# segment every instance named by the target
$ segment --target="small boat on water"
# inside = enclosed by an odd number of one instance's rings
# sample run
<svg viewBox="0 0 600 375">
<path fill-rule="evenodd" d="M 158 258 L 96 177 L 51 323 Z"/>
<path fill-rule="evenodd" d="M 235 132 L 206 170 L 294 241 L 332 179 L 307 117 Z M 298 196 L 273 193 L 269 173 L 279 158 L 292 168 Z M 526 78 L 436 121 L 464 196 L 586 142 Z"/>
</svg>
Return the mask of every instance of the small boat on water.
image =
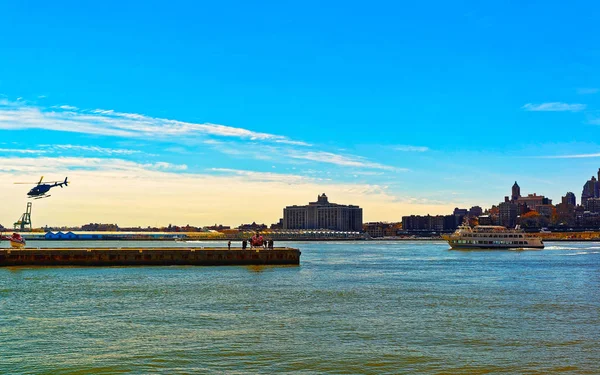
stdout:
<svg viewBox="0 0 600 375">
<path fill-rule="evenodd" d="M 0 241 L 5 240 L 10 242 L 12 248 L 21 248 L 25 247 L 26 243 L 25 239 L 18 233 L 13 233 L 11 237 L 5 236 L 0 236 Z"/>
<path fill-rule="evenodd" d="M 544 249 L 544 244 L 541 238 L 526 233 L 518 227 L 511 229 L 506 228 L 502 226 L 487 226 L 483 225 L 472 227 L 465 223 L 460 226 L 453 234 L 443 237 L 453 249 L 509 249 L 513 248 L 520 249 Z"/>
</svg>

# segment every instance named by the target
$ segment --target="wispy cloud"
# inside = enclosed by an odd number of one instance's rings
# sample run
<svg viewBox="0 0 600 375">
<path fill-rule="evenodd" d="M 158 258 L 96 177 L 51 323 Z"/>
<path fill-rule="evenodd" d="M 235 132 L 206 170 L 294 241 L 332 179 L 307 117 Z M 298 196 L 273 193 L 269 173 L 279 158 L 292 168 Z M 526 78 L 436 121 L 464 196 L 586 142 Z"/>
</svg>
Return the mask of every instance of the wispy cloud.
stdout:
<svg viewBox="0 0 600 375">
<path fill-rule="evenodd" d="M 60 145 L 52 145 L 48 147 L 58 150 L 69 150 L 85 152 L 90 152 L 103 154 L 114 155 L 129 155 L 138 154 L 142 152 L 138 150 L 124 149 L 118 149 L 95 146 L 74 145 L 68 144 L 64 144 Z"/>
<path fill-rule="evenodd" d="M 50 171 L 64 172 L 82 170 L 136 172 L 141 173 L 147 171 L 182 171 L 187 170 L 187 166 L 182 164 L 173 164 L 164 162 L 150 163 L 138 163 L 121 159 L 101 158 L 54 157 L 9 157 L 7 158 L 0 158 L 0 171 L 5 172 L 24 173 L 28 172 L 39 171 L 41 166 Z"/>
<path fill-rule="evenodd" d="M 596 158 L 600 157 L 600 153 L 593 153 L 591 154 L 581 154 L 561 155 L 540 156 L 537 158 L 552 159 L 568 159 L 589 158 Z"/>
<path fill-rule="evenodd" d="M 551 102 L 547 103 L 543 103 L 539 104 L 527 103 L 521 108 L 527 111 L 567 111 L 576 112 L 580 111 L 585 110 L 586 106 L 585 104 L 577 104 L 579 103 L 571 104 L 559 102 Z"/>
<path fill-rule="evenodd" d="M 228 175 L 242 176 L 253 181 L 285 182 L 291 184 L 306 182 L 324 181 L 328 179 L 316 178 L 292 174 L 288 174 L 267 172 L 261 172 L 245 170 L 222 168 L 210 168 L 206 170 L 213 173 Z"/>
<path fill-rule="evenodd" d="M 365 168 L 378 169 L 392 171 L 409 171 L 405 168 L 398 168 L 368 161 L 363 158 L 352 156 L 346 156 L 329 152 L 321 151 L 306 151 L 290 150 L 286 156 L 296 159 L 306 160 L 332 164 L 340 166 Z"/>
<path fill-rule="evenodd" d="M 600 118 L 591 118 L 586 121 L 588 124 L 595 125 L 600 125 Z"/>
<path fill-rule="evenodd" d="M 0 153 L 21 154 L 43 154 L 47 152 L 46 150 L 26 149 L 12 149 L 0 148 Z"/>
<path fill-rule="evenodd" d="M 74 151 L 112 155 L 129 155 L 138 154 L 143 153 L 138 150 L 106 148 L 97 146 L 71 145 L 70 144 L 59 144 L 55 145 L 38 145 L 39 149 L 29 148 L 0 148 L 0 153 L 23 154 L 46 154 L 59 153 L 62 151 Z"/>
<path fill-rule="evenodd" d="M 255 131 L 247 129 L 211 123 L 194 123 L 154 117 L 133 113 L 127 113 L 101 109 L 83 110 L 73 106 L 63 105 L 46 108 L 21 102 L 12 102 L 0 100 L 0 129 L 12 130 L 33 129 L 40 129 L 108 136 L 143 139 L 147 141 L 163 140 L 192 147 L 202 143 L 219 152 L 239 158 L 249 157 L 255 160 L 272 160 L 276 159 L 280 162 L 289 163 L 302 161 L 323 163 L 337 166 L 392 171 L 408 171 L 404 168 L 399 168 L 371 161 L 363 157 L 321 150 L 309 143 L 281 135 Z M 65 145 L 50 146 L 55 150 L 93 152 L 111 155 L 129 155 L 140 152 L 133 150 L 123 150 L 93 146 Z M 411 151 L 424 152 L 426 148 L 412 146 Z"/>
<path fill-rule="evenodd" d="M 74 106 L 66 105 L 63 105 L 59 106 L 54 106 L 50 108 L 56 108 L 65 110 L 70 111 L 74 111 L 78 110 L 78 108 Z"/>
<path fill-rule="evenodd" d="M 280 135 L 254 131 L 242 128 L 210 123 L 194 123 L 161 118 L 152 117 L 140 114 L 119 112 L 112 110 L 97 109 L 89 110 L 83 110 L 72 106 L 64 105 L 47 108 L 27 104 L 23 102 L 10 102 L 6 100 L 0 100 L 0 129 L 29 129 L 34 128 L 60 131 L 123 137 L 154 138 L 165 138 L 195 136 L 214 136 L 285 143 L 298 146 L 310 146 L 310 144 Z"/>
<path fill-rule="evenodd" d="M 302 146 L 311 147 L 312 145 L 312 144 L 301 141 L 285 140 L 276 140 L 275 143 L 278 143 L 291 145 Z"/>
<path fill-rule="evenodd" d="M 577 91 L 577 93 L 581 95 L 594 94 L 600 92 L 600 89 L 598 88 L 578 88 Z"/>
<path fill-rule="evenodd" d="M 429 148 L 424 146 L 401 145 L 400 145 L 396 145 L 398 146 L 394 146 L 394 150 L 398 151 L 409 152 L 424 152 L 429 151 Z"/>
<path fill-rule="evenodd" d="M 220 152 L 231 156 L 243 158 L 248 157 L 259 160 L 267 160 L 288 161 L 292 160 L 303 161 L 309 161 L 345 167 L 349 167 L 384 170 L 388 171 L 405 172 L 410 170 L 404 168 L 400 168 L 370 161 L 365 158 L 353 155 L 343 155 L 336 153 L 324 151 L 310 150 L 303 148 L 294 148 L 280 147 L 273 145 L 269 145 L 251 144 L 246 147 L 239 147 L 239 145 L 227 142 L 215 141 L 204 142 Z"/>
</svg>

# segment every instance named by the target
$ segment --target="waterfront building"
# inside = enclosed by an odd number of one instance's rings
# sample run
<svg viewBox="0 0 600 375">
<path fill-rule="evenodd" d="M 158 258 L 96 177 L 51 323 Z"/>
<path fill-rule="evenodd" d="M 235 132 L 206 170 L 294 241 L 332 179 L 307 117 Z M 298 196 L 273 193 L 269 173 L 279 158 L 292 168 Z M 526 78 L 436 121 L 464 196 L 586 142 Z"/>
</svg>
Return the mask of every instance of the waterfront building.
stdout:
<svg viewBox="0 0 600 375">
<path fill-rule="evenodd" d="M 514 227 L 516 225 L 518 213 L 518 208 L 517 204 L 507 201 L 508 202 L 503 202 L 498 205 L 499 213 L 498 217 L 499 225 L 504 226 L 508 228 Z"/>
<path fill-rule="evenodd" d="M 575 194 L 571 192 L 567 192 L 565 196 L 562 197 L 561 202 L 567 204 L 569 204 L 573 206 L 576 206 L 576 198 Z"/>
<path fill-rule="evenodd" d="M 533 194 L 529 194 L 525 197 L 519 197 L 514 203 L 521 205 L 525 205 L 531 210 L 537 211 L 538 206 L 543 205 L 552 205 L 552 200 L 542 195 L 538 195 L 535 193 Z"/>
<path fill-rule="evenodd" d="M 276 223 L 271 224 L 270 229 L 283 229 L 283 218 L 280 218 L 278 222 Z"/>
<path fill-rule="evenodd" d="M 453 212 L 454 218 L 455 218 L 454 223 L 454 224 L 456 228 L 463 223 L 465 217 L 469 216 L 469 210 L 467 209 L 455 208 Z"/>
<path fill-rule="evenodd" d="M 363 224 L 363 231 L 373 238 L 384 237 L 392 237 L 397 235 L 397 231 L 401 228 L 401 223 L 370 222 L 372 223 L 367 223 Z"/>
<path fill-rule="evenodd" d="M 574 225 L 575 221 L 575 206 L 569 203 L 563 201 L 562 203 L 556 205 L 556 209 L 557 217 L 556 223 L 566 225 Z"/>
<path fill-rule="evenodd" d="M 600 198 L 588 198 L 585 204 L 585 207 L 586 211 L 593 213 L 600 213 Z"/>
<path fill-rule="evenodd" d="M 438 215 L 434 216 L 428 215 L 424 216 L 416 215 L 402 216 L 402 228 L 404 232 L 419 231 L 453 231 L 458 227 L 456 223 L 456 215 Z"/>
<path fill-rule="evenodd" d="M 538 205 L 536 210 L 539 214 L 548 218 L 551 218 L 555 207 L 553 205 L 549 204 L 541 204 L 543 205 Z"/>
<path fill-rule="evenodd" d="M 575 208 L 575 221 L 577 225 L 582 225 L 584 217 L 585 213 L 586 215 L 585 209 L 586 208 L 581 205 L 580 205 Z"/>
<path fill-rule="evenodd" d="M 326 229 L 342 231 L 354 231 L 358 232 L 362 231 L 362 208 L 354 205 L 345 205 L 329 203 L 327 195 L 323 194 L 318 196 L 317 202 L 311 202 L 307 205 L 301 206 L 287 206 L 283 211 L 283 229 Z"/>
<path fill-rule="evenodd" d="M 486 214 L 487 215 L 480 215 L 478 218 L 478 224 L 481 225 L 495 225 L 496 223 L 496 221 L 494 217 Z"/>
</svg>

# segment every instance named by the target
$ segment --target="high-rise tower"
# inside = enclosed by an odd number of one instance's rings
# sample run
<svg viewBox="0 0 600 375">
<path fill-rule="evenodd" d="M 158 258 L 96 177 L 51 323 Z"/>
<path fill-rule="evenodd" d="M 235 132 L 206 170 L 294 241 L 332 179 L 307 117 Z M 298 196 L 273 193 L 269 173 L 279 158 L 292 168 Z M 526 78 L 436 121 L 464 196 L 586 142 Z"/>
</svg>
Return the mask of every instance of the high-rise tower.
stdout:
<svg viewBox="0 0 600 375">
<path fill-rule="evenodd" d="M 520 188 L 516 181 L 512 187 L 512 193 L 511 198 L 512 202 L 514 202 L 518 200 L 521 196 L 520 192 Z"/>
<path fill-rule="evenodd" d="M 592 178 L 585 183 L 583 187 L 582 195 L 581 200 L 581 205 L 585 207 L 586 201 L 590 198 L 597 198 L 599 195 L 599 185 L 598 181 L 593 175 Z"/>
<path fill-rule="evenodd" d="M 562 203 L 568 204 L 574 206 L 576 206 L 576 199 L 575 194 L 571 192 L 567 192 L 565 196 L 562 197 Z"/>
</svg>

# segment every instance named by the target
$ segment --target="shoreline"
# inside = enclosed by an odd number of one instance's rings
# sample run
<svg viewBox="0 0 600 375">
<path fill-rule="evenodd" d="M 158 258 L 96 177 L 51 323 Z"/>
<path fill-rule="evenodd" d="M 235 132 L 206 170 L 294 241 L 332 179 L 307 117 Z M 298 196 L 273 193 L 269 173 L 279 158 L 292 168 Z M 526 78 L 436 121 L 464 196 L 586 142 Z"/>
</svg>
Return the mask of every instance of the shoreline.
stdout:
<svg viewBox="0 0 600 375">
<path fill-rule="evenodd" d="M 146 242 L 150 241 L 157 242 L 172 242 L 181 243 L 208 242 L 232 241 L 232 244 L 243 241 L 241 239 L 221 238 L 193 238 L 182 240 L 183 239 L 159 238 L 98 238 L 94 239 L 82 238 L 70 239 L 66 238 L 62 239 L 49 239 L 41 237 L 37 238 L 26 237 L 26 241 L 61 242 L 63 241 L 70 242 L 74 241 L 79 242 L 106 242 L 127 241 Z M 444 238 L 372 238 L 368 239 L 360 238 L 345 238 L 334 239 L 330 238 L 316 239 L 287 239 L 283 238 L 274 240 L 276 242 L 366 242 L 445 242 Z M 600 242 L 600 238 L 541 238 L 546 242 Z"/>
</svg>

